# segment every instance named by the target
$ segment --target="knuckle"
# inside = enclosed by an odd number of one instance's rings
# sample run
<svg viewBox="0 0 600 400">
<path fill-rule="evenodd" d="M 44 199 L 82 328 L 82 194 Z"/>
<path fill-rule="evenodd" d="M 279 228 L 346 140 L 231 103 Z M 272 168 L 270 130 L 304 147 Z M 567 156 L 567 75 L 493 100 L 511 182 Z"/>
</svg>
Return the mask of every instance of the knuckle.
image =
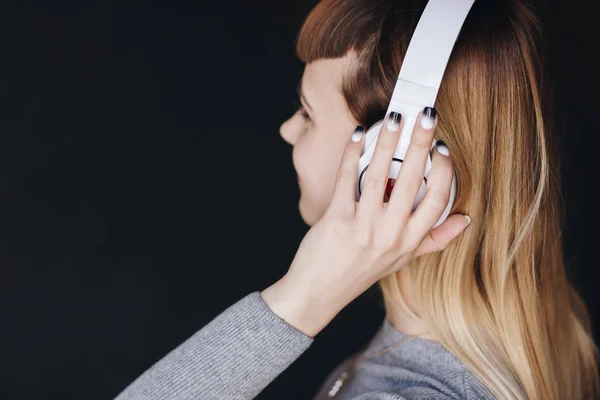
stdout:
<svg viewBox="0 0 600 400">
<path fill-rule="evenodd" d="M 428 152 L 430 151 L 433 139 L 429 132 L 422 130 L 416 132 L 412 135 L 410 145 L 427 151 Z"/>
<path fill-rule="evenodd" d="M 435 188 L 430 191 L 429 197 L 430 197 L 429 203 L 430 202 L 431 207 L 436 208 L 441 208 L 441 209 L 445 208 L 448 202 L 449 198 L 449 193 L 446 192 Z"/>
<path fill-rule="evenodd" d="M 401 253 L 404 254 L 410 254 L 414 252 L 418 248 L 419 244 L 413 239 L 406 238 L 402 243 L 401 249 Z"/>
<path fill-rule="evenodd" d="M 372 247 L 372 235 L 370 231 L 368 230 L 363 229 L 356 232 L 355 239 L 357 243 L 360 248 L 365 249 Z"/>
<path fill-rule="evenodd" d="M 413 208 L 413 204 L 408 201 L 404 201 L 394 207 L 397 209 L 398 214 L 403 216 L 407 216 L 411 214 Z"/>
<path fill-rule="evenodd" d="M 385 186 L 387 183 L 388 177 L 380 174 L 372 174 L 372 176 L 367 175 L 364 185 L 372 189 L 379 189 Z"/>
<path fill-rule="evenodd" d="M 439 251 L 444 249 L 445 247 L 446 246 L 437 239 L 435 235 L 431 235 L 430 237 L 432 245 L 431 247 L 432 247 L 434 251 Z"/>
<path fill-rule="evenodd" d="M 388 134 L 387 133 L 386 137 L 380 138 L 378 141 L 378 145 L 381 150 L 388 151 L 394 150 L 397 146 L 397 142 L 393 136 Z"/>
<path fill-rule="evenodd" d="M 384 252 L 388 252 L 396 248 L 397 246 L 397 239 L 395 235 L 393 233 L 389 232 L 388 234 L 384 234 L 379 238 L 377 246 L 380 250 Z"/>
<path fill-rule="evenodd" d="M 349 183 L 353 181 L 354 179 L 354 171 L 351 171 L 347 169 L 343 169 L 338 175 L 338 182 L 343 183 Z"/>
<path fill-rule="evenodd" d="M 407 240 L 404 246 L 405 250 L 405 254 L 406 253 L 410 254 L 417 251 L 423 240 L 422 236 L 417 238 L 416 235 L 414 238 L 408 239 Z"/>
<path fill-rule="evenodd" d="M 330 220 L 329 219 L 327 227 L 329 231 L 330 232 L 336 235 L 336 237 L 345 237 L 348 233 L 349 229 L 349 224 L 343 219 L 337 218 L 335 218 Z"/>
<path fill-rule="evenodd" d="M 454 169 L 452 164 L 449 160 L 448 162 L 446 162 L 442 168 L 444 172 L 446 180 L 451 181 L 453 177 L 454 173 Z"/>
<path fill-rule="evenodd" d="M 451 160 L 447 159 L 441 160 L 437 159 L 435 166 L 432 165 L 432 169 L 435 168 L 442 177 L 442 179 L 447 180 L 448 180 L 452 179 L 454 172 L 453 164 L 452 164 Z"/>
</svg>

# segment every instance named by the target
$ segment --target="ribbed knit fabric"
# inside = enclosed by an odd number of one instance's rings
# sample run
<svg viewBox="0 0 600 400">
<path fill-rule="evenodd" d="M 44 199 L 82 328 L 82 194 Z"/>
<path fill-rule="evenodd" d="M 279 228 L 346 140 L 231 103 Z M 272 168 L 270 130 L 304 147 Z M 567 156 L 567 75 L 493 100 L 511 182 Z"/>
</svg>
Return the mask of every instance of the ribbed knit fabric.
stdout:
<svg viewBox="0 0 600 400">
<path fill-rule="evenodd" d="M 257 291 L 247 295 L 226 309 L 205 326 L 147 370 L 114 399 L 117 400 L 165 400 L 169 399 L 188 400 L 194 399 L 247 400 L 255 397 L 309 347 L 315 339 L 307 336 L 273 313 Z M 373 400 L 404 400 L 495 399 L 469 372 L 464 365 L 440 344 L 426 339 L 412 338 L 391 351 L 359 365 L 355 376 L 341 387 L 334 399 Z M 329 399 L 328 394 L 339 374 L 357 355 L 373 354 L 405 336 L 384 319 L 382 326 L 364 349 L 339 365 L 324 382 L 315 399 Z"/>
<path fill-rule="evenodd" d="M 451 353 L 440 343 L 420 338 L 410 338 L 384 353 L 358 364 L 352 378 L 344 383 L 333 399 L 383 399 L 396 400 L 407 399 L 431 400 L 464 399 L 468 400 L 481 399 L 496 399 L 485 386 L 474 377 L 462 362 Z M 351 364 L 361 357 L 367 357 L 377 353 L 406 337 L 406 335 L 396 330 L 387 319 L 384 319 L 382 325 L 371 340 L 362 350 L 348 358 L 334 369 L 322 385 L 314 400 L 332 399 L 328 395 L 343 371 L 349 372 Z"/>
</svg>

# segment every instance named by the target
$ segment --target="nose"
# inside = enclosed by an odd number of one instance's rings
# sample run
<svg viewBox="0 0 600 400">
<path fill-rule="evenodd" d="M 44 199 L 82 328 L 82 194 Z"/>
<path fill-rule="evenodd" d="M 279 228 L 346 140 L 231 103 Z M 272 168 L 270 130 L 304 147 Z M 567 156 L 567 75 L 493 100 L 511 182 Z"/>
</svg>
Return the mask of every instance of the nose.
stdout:
<svg viewBox="0 0 600 400">
<path fill-rule="evenodd" d="M 289 144 L 294 145 L 301 132 L 301 128 L 296 120 L 295 115 L 284 122 L 280 127 L 280 134 L 283 139 Z"/>
</svg>

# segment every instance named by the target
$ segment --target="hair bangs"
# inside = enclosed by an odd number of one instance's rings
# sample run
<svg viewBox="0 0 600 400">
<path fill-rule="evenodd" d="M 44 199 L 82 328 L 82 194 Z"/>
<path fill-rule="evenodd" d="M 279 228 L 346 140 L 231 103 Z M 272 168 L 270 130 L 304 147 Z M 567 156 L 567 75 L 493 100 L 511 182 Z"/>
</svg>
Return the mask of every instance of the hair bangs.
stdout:
<svg viewBox="0 0 600 400">
<path fill-rule="evenodd" d="M 381 11 L 376 12 L 380 2 L 374 1 L 372 7 L 365 7 L 364 2 L 355 0 L 345 1 L 334 1 L 326 0 L 318 3 L 307 16 L 296 39 L 296 54 L 305 64 L 320 59 L 340 58 L 346 55 L 349 51 L 353 50 L 360 54 L 376 43 L 379 29 Z"/>
</svg>

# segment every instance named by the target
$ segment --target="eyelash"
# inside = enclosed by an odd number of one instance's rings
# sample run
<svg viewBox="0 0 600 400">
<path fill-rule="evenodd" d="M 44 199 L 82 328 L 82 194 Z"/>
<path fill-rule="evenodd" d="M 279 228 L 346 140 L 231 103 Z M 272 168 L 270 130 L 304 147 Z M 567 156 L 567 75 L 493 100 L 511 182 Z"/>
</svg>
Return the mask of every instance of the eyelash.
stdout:
<svg viewBox="0 0 600 400">
<path fill-rule="evenodd" d="M 295 104 L 298 109 L 297 112 L 298 113 L 302 116 L 304 120 L 309 121 L 310 121 L 310 117 L 304 108 L 299 100 L 295 100 Z"/>
</svg>

